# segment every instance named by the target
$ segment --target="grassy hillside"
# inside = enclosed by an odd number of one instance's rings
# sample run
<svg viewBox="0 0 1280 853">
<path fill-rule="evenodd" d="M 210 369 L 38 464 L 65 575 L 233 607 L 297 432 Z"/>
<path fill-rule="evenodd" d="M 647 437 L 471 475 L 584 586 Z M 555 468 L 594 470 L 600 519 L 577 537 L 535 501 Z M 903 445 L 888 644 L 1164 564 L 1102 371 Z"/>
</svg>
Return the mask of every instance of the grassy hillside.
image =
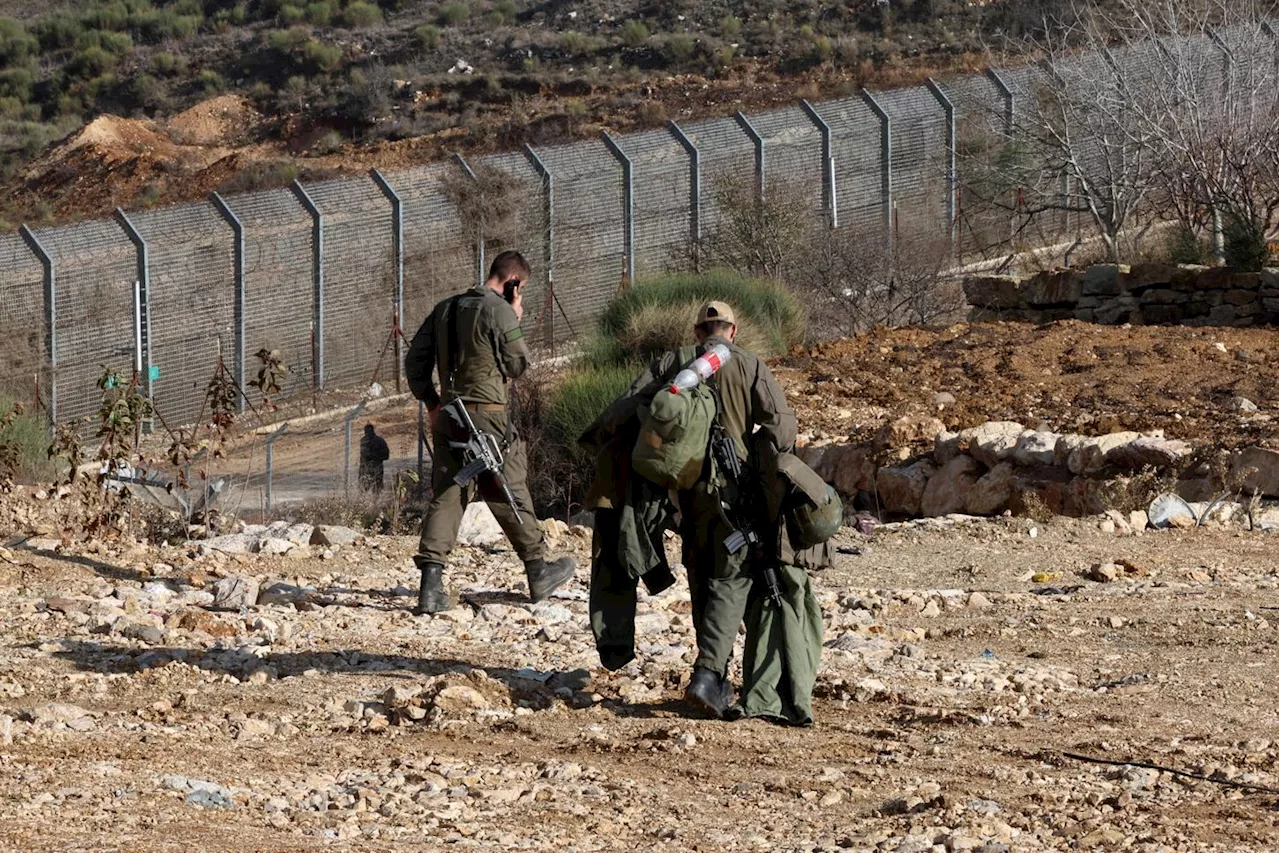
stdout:
<svg viewBox="0 0 1280 853">
<path fill-rule="evenodd" d="M 49 145 L 103 112 L 131 118 L 165 117 L 220 92 L 240 93 L 269 119 L 253 131 L 262 139 L 287 139 L 294 155 L 331 153 L 346 145 L 437 135 L 463 151 L 566 140 L 595 132 L 602 122 L 621 130 L 797 97 L 829 95 L 863 84 L 892 83 L 974 62 L 986 38 L 1019 25 L 1025 3 L 972 4 L 961 0 L 895 0 L 826 4 L 813 0 L 587 0 L 583 2 L 368 0 L 113 0 L 43 3 L 19 1 L 1 7 L 14 17 L 0 17 L 0 176 L 12 191 L 23 167 Z M 11 191 L 18 207 L 7 218 L 48 216 Z"/>
</svg>

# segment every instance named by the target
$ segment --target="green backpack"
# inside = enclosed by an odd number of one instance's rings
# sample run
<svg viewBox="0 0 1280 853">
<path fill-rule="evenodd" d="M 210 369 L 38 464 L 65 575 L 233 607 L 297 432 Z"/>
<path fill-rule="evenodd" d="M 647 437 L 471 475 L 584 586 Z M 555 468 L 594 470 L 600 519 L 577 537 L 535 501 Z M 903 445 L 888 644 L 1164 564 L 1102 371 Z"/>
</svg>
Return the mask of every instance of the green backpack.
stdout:
<svg viewBox="0 0 1280 853">
<path fill-rule="evenodd" d="M 649 404 L 640 410 L 641 426 L 632 455 L 632 465 L 636 472 L 663 488 L 681 490 L 692 487 L 698 480 L 703 470 L 709 446 L 711 427 L 718 413 L 714 394 L 706 381 L 692 389 L 672 394 L 668 388 L 660 389 Z M 678 350 L 676 371 L 681 369 L 699 355 L 696 347 L 686 347 Z"/>
</svg>

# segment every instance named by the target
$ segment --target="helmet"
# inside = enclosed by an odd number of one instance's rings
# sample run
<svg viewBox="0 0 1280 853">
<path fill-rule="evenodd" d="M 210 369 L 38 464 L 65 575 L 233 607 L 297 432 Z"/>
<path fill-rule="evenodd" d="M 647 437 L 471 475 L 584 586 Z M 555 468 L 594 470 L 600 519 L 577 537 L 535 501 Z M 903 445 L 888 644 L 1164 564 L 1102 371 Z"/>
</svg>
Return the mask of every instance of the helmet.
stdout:
<svg viewBox="0 0 1280 853">
<path fill-rule="evenodd" d="M 794 487 L 790 491 L 790 495 L 783 507 L 789 532 L 795 546 L 799 549 L 806 549 L 822 544 L 838 531 L 843 522 L 844 506 L 839 494 L 806 464 L 793 454 L 783 453 L 777 457 L 777 471 Z"/>
</svg>

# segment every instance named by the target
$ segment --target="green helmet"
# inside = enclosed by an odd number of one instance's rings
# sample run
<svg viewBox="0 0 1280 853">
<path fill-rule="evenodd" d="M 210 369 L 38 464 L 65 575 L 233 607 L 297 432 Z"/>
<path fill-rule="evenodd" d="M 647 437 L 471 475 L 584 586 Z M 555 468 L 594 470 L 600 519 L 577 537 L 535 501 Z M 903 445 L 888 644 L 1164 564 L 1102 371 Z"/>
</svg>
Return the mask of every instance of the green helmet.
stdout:
<svg viewBox="0 0 1280 853">
<path fill-rule="evenodd" d="M 778 470 L 794 487 L 784 507 L 788 529 L 794 545 L 799 549 L 806 549 L 822 544 L 838 531 L 843 522 L 844 512 L 843 502 L 834 488 L 827 483 L 799 458 L 791 454 L 780 454 L 777 461 Z"/>
</svg>

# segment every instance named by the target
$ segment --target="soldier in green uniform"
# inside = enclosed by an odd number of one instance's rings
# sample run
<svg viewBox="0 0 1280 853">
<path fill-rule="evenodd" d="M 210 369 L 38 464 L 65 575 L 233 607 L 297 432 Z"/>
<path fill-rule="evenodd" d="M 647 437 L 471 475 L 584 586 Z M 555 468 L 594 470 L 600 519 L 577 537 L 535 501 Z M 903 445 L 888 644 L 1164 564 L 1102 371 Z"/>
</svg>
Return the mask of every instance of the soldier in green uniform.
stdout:
<svg viewBox="0 0 1280 853">
<path fill-rule="evenodd" d="M 486 283 L 438 303 L 412 340 L 405 362 L 405 375 L 413 395 L 426 404 L 430 417 L 434 450 L 432 477 L 434 496 L 426 514 L 415 562 L 422 575 L 417 613 L 436 613 L 451 606 L 443 585 L 443 566 L 454 546 L 465 508 L 478 489 L 525 566 L 531 599 L 540 602 L 572 577 L 577 566 L 570 556 L 547 561 L 543 534 L 536 518 L 526 480 L 527 460 L 525 444 L 516 433 L 507 410 L 507 383 L 523 375 L 529 364 L 529 352 L 519 324 L 523 313 L 523 288 L 530 274 L 530 267 L 518 252 L 508 251 L 494 257 Z M 477 429 L 495 436 L 505 448 L 503 474 L 519 508 L 517 513 L 483 475 L 464 489 L 452 480 L 465 463 L 448 445 L 464 437 L 450 433 L 455 427 L 437 415 L 441 406 L 461 398 Z M 439 392 L 432 378 L 433 369 L 440 376 Z"/>
<path fill-rule="evenodd" d="M 730 554 L 723 542 L 732 531 L 721 508 L 717 487 L 705 475 L 697 484 L 679 494 L 684 564 L 688 573 L 698 653 L 685 698 L 704 711 L 720 717 L 732 702 L 732 689 L 726 675 L 735 639 L 748 604 L 753 578 L 743 559 L 746 553 Z M 781 388 L 766 364 L 732 343 L 738 329 L 732 308 L 715 300 L 701 307 L 695 319 L 694 334 L 700 347 L 727 344 L 733 356 L 714 377 L 719 393 L 722 425 L 737 447 L 739 458 L 746 461 L 748 442 L 780 453 L 793 451 L 797 433 L 797 420 Z M 650 401 L 682 366 L 673 350 L 653 362 L 604 416 L 606 422 L 619 422 L 637 398 Z"/>
</svg>

